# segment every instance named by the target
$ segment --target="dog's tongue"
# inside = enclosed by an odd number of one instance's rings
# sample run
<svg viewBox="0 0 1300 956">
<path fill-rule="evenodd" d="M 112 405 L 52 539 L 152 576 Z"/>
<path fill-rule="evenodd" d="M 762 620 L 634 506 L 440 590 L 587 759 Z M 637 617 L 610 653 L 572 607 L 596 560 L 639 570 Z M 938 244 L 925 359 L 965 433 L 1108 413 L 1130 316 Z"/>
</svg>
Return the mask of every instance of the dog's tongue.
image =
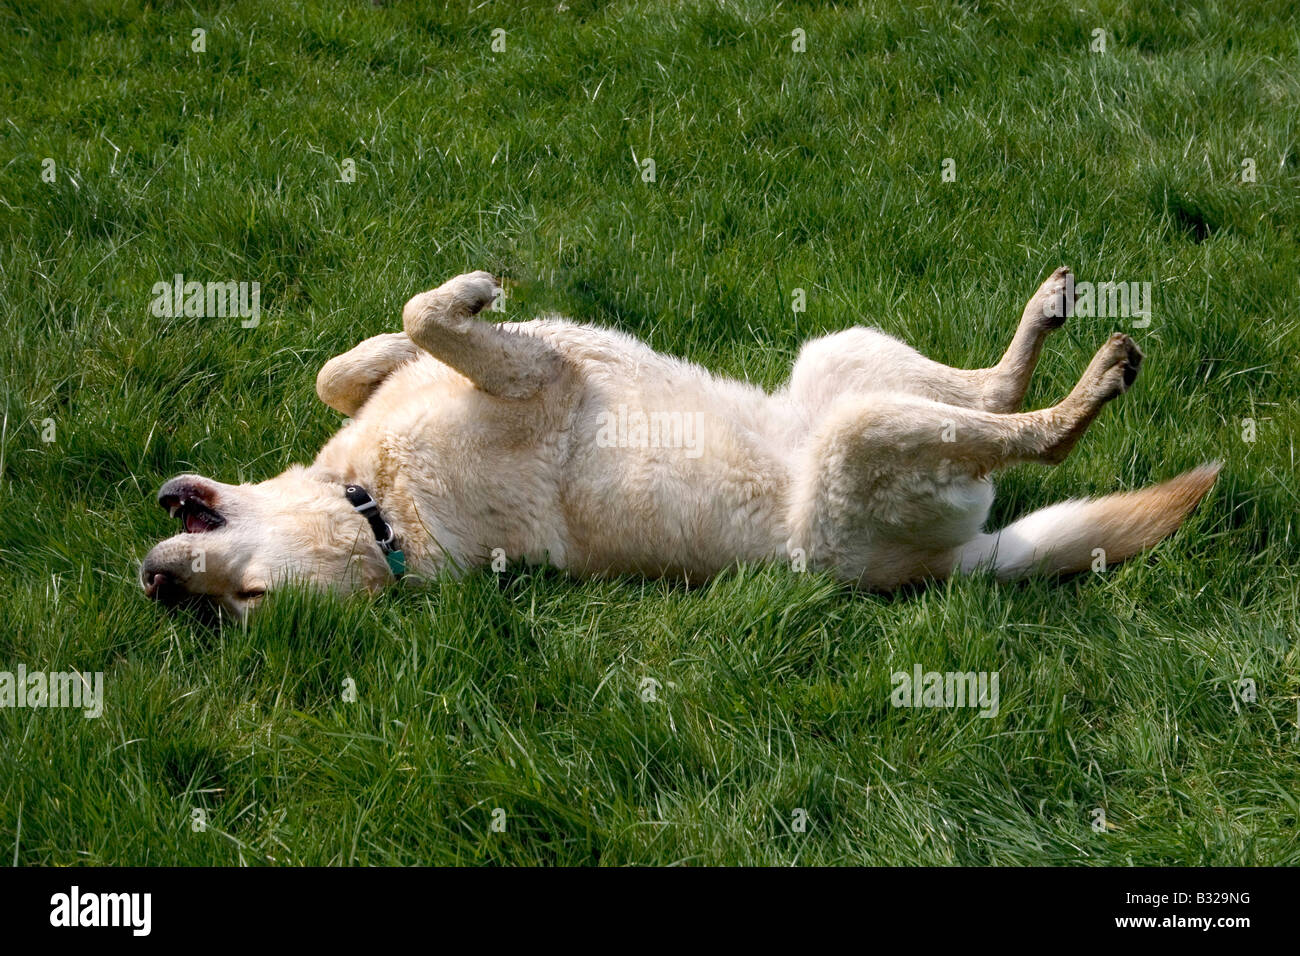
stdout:
<svg viewBox="0 0 1300 956">
<path fill-rule="evenodd" d="M 185 515 L 183 520 L 186 533 L 199 533 L 206 532 L 209 528 L 206 522 L 197 514 L 191 513 Z"/>
</svg>

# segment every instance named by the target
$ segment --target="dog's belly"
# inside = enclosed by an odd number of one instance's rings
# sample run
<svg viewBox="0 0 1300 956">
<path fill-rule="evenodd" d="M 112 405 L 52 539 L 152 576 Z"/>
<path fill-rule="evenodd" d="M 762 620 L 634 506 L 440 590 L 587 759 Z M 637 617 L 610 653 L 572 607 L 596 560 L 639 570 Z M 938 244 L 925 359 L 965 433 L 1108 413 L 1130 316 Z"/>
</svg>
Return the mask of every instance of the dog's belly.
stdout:
<svg viewBox="0 0 1300 956">
<path fill-rule="evenodd" d="M 786 536 L 784 525 L 788 478 L 787 457 L 772 439 L 772 421 L 782 413 L 770 397 L 751 387 L 710 379 L 676 363 L 670 367 L 639 370 L 634 381 L 617 380 L 601 371 L 587 378 L 585 394 L 572 423 L 570 448 L 560 483 L 563 513 L 569 536 L 569 567 L 577 573 L 636 573 L 700 578 L 736 562 L 761 560 L 781 554 Z"/>
<path fill-rule="evenodd" d="M 706 577 L 737 561 L 766 559 L 777 553 L 783 542 L 779 487 L 757 480 L 728 483 L 706 467 L 681 468 L 646 455 L 629 470 L 625 462 L 596 474 L 583 474 L 562 485 L 563 508 L 569 547 L 568 567 L 578 574 L 635 572 L 653 576 Z"/>
<path fill-rule="evenodd" d="M 623 464 L 601 475 L 582 475 L 562 485 L 563 509 L 569 544 L 568 568 L 576 573 L 638 573 L 654 576 L 706 577 L 737 561 L 755 561 L 773 557 L 783 544 L 779 490 L 759 481 L 720 484 L 705 468 L 681 469 L 647 457 L 639 462 L 631 475 Z"/>
</svg>

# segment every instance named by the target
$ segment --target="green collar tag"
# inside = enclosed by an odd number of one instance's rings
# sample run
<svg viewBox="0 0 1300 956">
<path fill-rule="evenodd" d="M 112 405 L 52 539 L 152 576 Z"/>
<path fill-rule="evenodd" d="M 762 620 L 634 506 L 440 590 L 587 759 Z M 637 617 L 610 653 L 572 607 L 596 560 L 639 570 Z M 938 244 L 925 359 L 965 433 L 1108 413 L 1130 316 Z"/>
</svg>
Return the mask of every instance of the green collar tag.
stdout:
<svg viewBox="0 0 1300 956">
<path fill-rule="evenodd" d="M 404 553 L 401 549 L 385 552 L 385 557 L 388 565 L 393 574 L 399 578 L 403 576 L 406 570 L 406 565 Z"/>
</svg>

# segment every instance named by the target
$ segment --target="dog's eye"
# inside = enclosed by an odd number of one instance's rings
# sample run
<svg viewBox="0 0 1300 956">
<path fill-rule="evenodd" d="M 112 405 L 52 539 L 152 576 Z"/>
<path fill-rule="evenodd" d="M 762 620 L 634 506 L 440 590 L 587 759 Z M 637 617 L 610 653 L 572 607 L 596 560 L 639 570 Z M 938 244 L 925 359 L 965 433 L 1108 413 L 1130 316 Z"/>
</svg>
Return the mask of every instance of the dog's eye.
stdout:
<svg viewBox="0 0 1300 956">
<path fill-rule="evenodd" d="M 265 589 L 248 589 L 236 593 L 236 597 L 245 601 L 255 599 L 265 594 Z"/>
</svg>

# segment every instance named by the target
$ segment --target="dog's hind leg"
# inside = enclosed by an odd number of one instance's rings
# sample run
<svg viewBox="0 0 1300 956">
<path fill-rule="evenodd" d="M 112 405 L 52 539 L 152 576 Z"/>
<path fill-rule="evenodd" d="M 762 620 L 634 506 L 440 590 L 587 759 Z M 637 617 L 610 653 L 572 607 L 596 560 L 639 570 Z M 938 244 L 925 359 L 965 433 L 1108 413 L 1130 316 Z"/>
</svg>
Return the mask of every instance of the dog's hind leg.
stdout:
<svg viewBox="0 0 1300 956">
<path fill-rule="evenodd" d="M 415 344 L 471 380 L 483 391 L 500 398 L 521 399 L 530 397 L 559 376 L 563 363 L 558 351 L 536 336 L 511 330 L 509 326 L 477 321 L 474 316 L 492 303 L 501 288 L 489 273 L 480 271 L 457 276 L 434 289 L 415 296 L 407 302 L 403 310 L 404 331 Z"/>
<path fill-rule="evenodd" d="M 1052 273 L 1027 303 L 1012 342 L 996 366 L 978 371 L 981 396 L 979 406 L 988 411 L 1006 413 L 1017 411 L 1020 407 L 1047 335 L 1062 325 L 1073 309 L 1074 301 L 1072 276 L 1068 267 L 1061 267 Z"/>
<path fill-rule="evenodd" d="M 907 394 L 849 395 L 832 407 L 804 450 L 791 487 L 788 549 L 801 549 L 809 561 L 865 586 L 886 588 L 949 570 L 952 551 L 978 534 L 992 497 L 986 478 L 995 469 L 1026 460 L 1054 464 L 1063 460 L 1104 405 L 1131 386 L 1143 356 L 1130 338 L 1117 332 L 1101 347 L 1076 387 L 1057 406 L 1028 413 L 998 413 L 946 404 Z"/>
<path fill-rule="evenodd" d="M 405 333 L 385 333 L 365 340 L 344 354 L 334 357 L 319 370 L 316 383 L 317 394 L 324 403 L 347 416 L 354 416 L 374 391 L 395 369 L 417 357 L 420 351 Z"/>
<path fill-rule="evenodd" d="M 952 405 L 1001 413 L 1018 411 L 1047 334 L 1062 325 L 1073 304 L 1069 269 L 1062 268 L 1051 274 L 1027 304 L 1011 344 L 997 366 L 978 369 L 957 369 L 932 360 L 900 341 L 873 328 L 854 327 L 810 341 L 802 347 L 785 392 L 807 415 L 818 415 L 848 393 L 901 392 Z"/>
</svg>

